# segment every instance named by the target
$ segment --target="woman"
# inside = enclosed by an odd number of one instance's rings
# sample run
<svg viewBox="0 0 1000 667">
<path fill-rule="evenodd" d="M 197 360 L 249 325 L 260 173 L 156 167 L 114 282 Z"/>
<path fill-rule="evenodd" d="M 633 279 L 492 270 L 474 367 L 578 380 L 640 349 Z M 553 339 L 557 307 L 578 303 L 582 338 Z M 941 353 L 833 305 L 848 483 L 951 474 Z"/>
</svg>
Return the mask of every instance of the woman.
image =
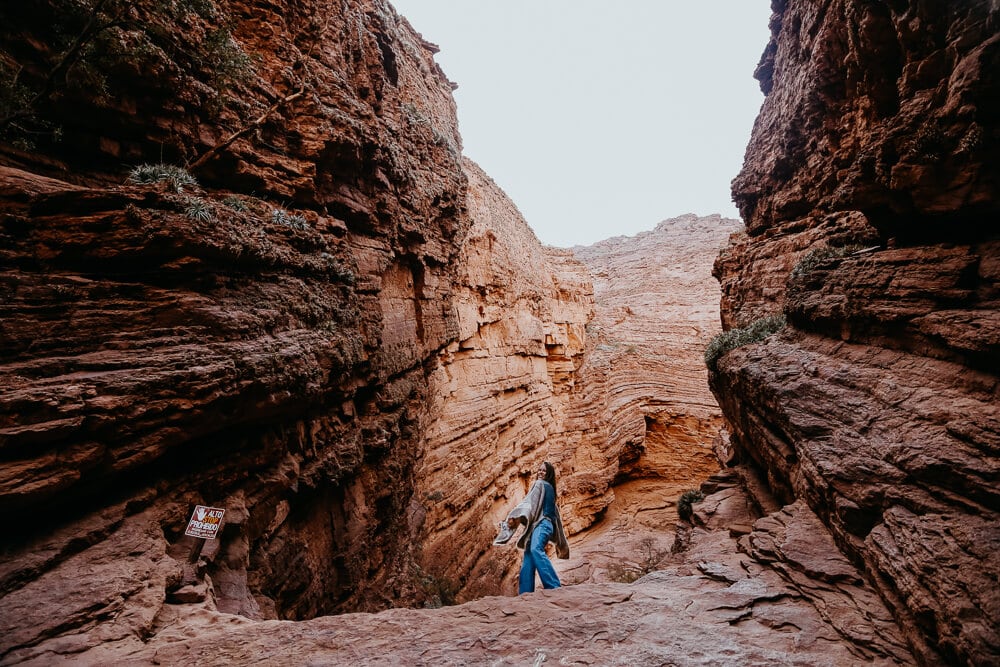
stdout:
<svg viewBox="0 0 1000 667">
<path fill-rule="evenodd" d="M 535 575 L 536 571 L 545 589 L 559 588 L 560 582 L 545 549 L 549 541 L 555 541 L 557 556 L 562 559 L 569 559 L 569 548 L 556 502 L 556 481 L 554 467 L 547 461 L 538 466 L 534 481 L 526 497 L 507 515 L 506 524 L 511 536 L 519 523 L 525 524 L 527 528 L 518 541 L 517 546 L 524 549 L 524 556 L 519 578 L 519 594 L 535 591 Z"/>
</svg>

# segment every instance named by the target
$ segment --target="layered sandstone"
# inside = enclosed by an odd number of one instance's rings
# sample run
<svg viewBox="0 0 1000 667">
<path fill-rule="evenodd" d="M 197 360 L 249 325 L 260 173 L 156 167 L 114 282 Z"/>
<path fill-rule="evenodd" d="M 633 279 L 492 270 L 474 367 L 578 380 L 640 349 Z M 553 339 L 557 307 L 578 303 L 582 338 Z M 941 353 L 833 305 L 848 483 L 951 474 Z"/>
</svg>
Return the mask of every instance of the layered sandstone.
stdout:
<svg viewBox="0 0 1000 667">
<path fill-rule="evenodd" d="M 722 356 L 711 380 L 742 457 L 765 470 L 771 488 L 783 502 L 806 501 L 829 527 L 839 547 L 863 567 L 893 611 L 922 662 L 989 664 L 1000 660 L 1000 537 L 997 490 L 1000 434 L 1000 317 L 1000 241 L 997 236 L 998 130 L 995 102 L 1000 94 L 1000 16 L 994 3 L 867 3 L 844 0 L 810 1 L 773 2 L 772 40 L 756 73 L 767 96 L 733 189 L 749 234 L 736 237 L 715 267 L 723 289 L 723 320 L 727 327 L 744 325 L 763 315 L 783 310 L 790 324 L 781 334 Z"/>
<path fill-rule="evenodd" d="M 24 135 L 3 146 L 0 174 L 0 310 L 0 510 L 21 520 L 4 537 L 0 566 L 0 663 L 342 662 L 537 661 L 539 644 L 558 655 L 593 661 L 864 661 L 911 662 L 891 615 L 819 527 L 825 506 L 811 494 L 783 509 L 763 492 L 746 499 L 727 476 L 710 481 L 694 527 L 673 536 L 676 494 L 717 468 L 709 450 L 720 416 L 704 390 L 700 351 L 718 323 L 707 265 L 734 221 L 682 217 L 646 234 L 573 251 L 542 248 L 507 197 L 474 165 L 461 159 L 450 86 L 432 58 L 435 50 L 383 1 L 124 3 L 110 0 L 65 18 L 49 2 L 1 12 L 3 56 L 41 96 L 31 113 L 3 131 L 40 134 L 30 151 Z M 448 610 L 402 610 L 289 622 L 342 611 L 441 603 L 509 590 L 515 550 L 489 547 L 494 523 L 527 488 L 527 470 L 544 458 L 560 468 L 560 499 L 577 553 L 616 547 L 622 530 L 655 538 L 635 545 L 667 570 L 633 586 L 585 584 L 523 599 L 489 598 Z M 62 68 L 57 36 L 87 29 L 87 10 L 112 26 L 99 36 L 111 61 L 79 61 L 71 73 Z M 125 184 L 122 164 L 163 161 L 190 164 L 203 185 Z M 196 502 L 227 509 L 221 538 L 203 544 L 181 533 Z M 570 565 L 567 582 L 610 578 L 592 557 Z M 793 500 L 782 475 L 812 480 L 778 461 L 769 474 L 780 501 Z M 926 398 L 871 378 L 907 409 L 925 410 Z M 802 319 L 831 320 L 823 298 L 803 302 Z M 749 302 L 746 279 L 725 282 L 727 303 Z M 980 395 L 942 382 L 938 394 L 968 398 L 995 392 L 978 376 Z M 745 387 L 727 397 L 726 412 L 735 416 L 755 394 Z M 950 420 L 949 431 L 975 441 L 983 426 Z M 81 84 L 103 65 L 108 96 Z M 864 523 L 863 492 L 843 511 Z M 754 429 L 735 418 L 737 442 L 746 447 Z M 722 361 L 718 382 L 739 383 L 727 368 L 737 352 Z M 840 353 L 816 346 L 815 357 Z M 966 499 L 988 504 L 989 492 Z"/>
<path fill-rule="evenodd" d="M 473 225 L 462 246 L 455 300 L 459 324 L 459 338 L 442 352 L 431 374 L 430 426 L 417 475 L 419 489 L 414 501 L 426 529 L 421 562 L 428 586 L 445 599 L 465 600 L 488 594 L 516 592 L 516 554 L 489 546 L 496 524 L 525 493 L 539 461 L 549 460 L 558 468 L 561 510 L 571 538 L 573 558 L 555 564 L 567 582 L 607 581 L 607 565 L 639 557 L 646 541 L 653 540 L 658 550 L 669 549 L 679 494 L 697 485 L 720 467 L 712 448 L 721 428 L 721 414 L 708 388 L 701 352 L 718 329 L 718 287 L 710 274 L 713 259 L 739 221 L 691 215 L 663 222 L 654 231 L 567 250 L 542 247 L 506 194 L 470 162 L 468 209 Z"/>
<path fill-rule="evenodd" d="M 670 548 L 678 497 L 720 468 L 713 446 L 722 425 L 721 413 L 708 388 L 707 373 L 701 358 L 704 348 L 719 329 L 718 286 L 711 276 L 712 263 L 731 233 L 741 229 L 740 221 L 713 216 L 701 217 L 690 214 L 661 222 L 653 229 L 631 237 L 616 237 L 585 247 L 573 247 L 573 255 L 585 264 L 594 284 L 595 316 L 588 327 L 587 354 L 577 381 L 577 398 L 565 432 L 578 454 L 566 484 L 577 493 L 568 493 L 565 501 L 575 509 L 570 525 L 596 524 L 580 536 L 578 554 L 566 565 L 570 581 L 606 580 L 608 567 L 649 557 L 645 552 Z"/>
<path fill-rule="evenodd" d="M 544 248 L 505 193 L 473 163 L 466 161 L 469 182 L 467 207 L 472 224 L 456 260 L 457 276 L 454 303 L 459 335 L 434 360 L 429 375 L 429 419 L 417 474 L 417 497 L 424 523 L 422 563 L 431 586 L 441 588 L 437 593 L 463 600 L 500 592 L 517 592 L 509 576 L 516 559 L 512 550 L 497 550 L 490 545 L 498 522 L 525 495 L 539 461 L 550 460 L 563 472 L 576 454 L 566 449 L 560 436 L 572 399 L 577 373 L 585 358 L 585 328 L 593 315 L 593 293 L 585 268 L 562 251 Z M 567 518 L 575 515 L 571 507 L 564 508 Z"/>
<path fill-rule="evenodd" d="M 9 518 L 0 559 L 0 631 L 3 652 L 53 641 L 75 649 L 121 636 L 147 636 L 164 603 L 212 600 L 219 610 L 255 618 L 303 618 L 345 609 L 379 608 L 426 598 L 415 563 L 411 498 L 427 395 L 425 364 L 459 334 L 452 303 L 453 263 L 467 228 L 466 186 L 450 84 L 433 61 L 433 51 L 385 1 L 354 0 L 342 3 L 308 2 L 292 9 L 271 3 L 105 3 L 75 6 L 110 24 L 89 47 L 111 41 L 127 50 L 105 52 L 107 98 L 77 85 L 57 86 L 8 132 L 60 126 L 63 142 L 4 143 L 0 176 L 0 468 L 0 511 Z M 77 14 L 60 14 L 54 2 L 3 9 L 3 58 L 23 68 L 18 80 L 44 93 L 57 65 L 57 30 L 85 30 Z M 219 65 L 193 59 L 226 26 L 229 47 L 250 54 L 250 73 L 225 91 L 217 79 Z M 129 164 L 189 160 L 201 184 L 123 184 Z M 183 535 L 184 525 L 197 502 L 227 509 L 222 539 L 205 545 Z"/>
<path fill-rule="evenodd" d="M 30 122 L 67 124 L 73 144 L 91 146 L 84 172 L 82 155 L 51 144 L 27 152 L 7 145 L 2 178 L 6 300 L 4 306 L 3 475 L 0 507 L 33 520 L 19 525 L 4 546 L 1 624 L 5 651 L 56 644 L 71 652 L 135 634 L 149 636 L 166 604 L 195 604 L 251 618 L 305 618 L 324 613 L 446 601 L 498 591 L 515 555 L 489 548 L 496 518 L 526 490 L 526 470 L 543 457 L 559 462 L 573 456 L 560 439 L 593 305 L 589 276 L 568 251 L 543 248 L 505 195 L 473 163 L 461 163 L 450 84 L 433 62 L 434 50 L 383 2 L 345 4 L 322 24 L 272 6 L 229 4 L 204 12 L 165 13 L 160 4 L 101 5 L 127 26 L 113 36 L 155 44 L 176 20 L 191 51 L 231 19 L 234 43 L 259 59 L 253 79 L 241 83 L 242 104 L 215 108 L 211 126 L 202 124 L 214 80 L 189 62 L 163 62 L 171 77 L 138 82 L 124 76 L 114 105 L 67 87 L 52 94 L 67 104 L 37 109 Z M 157 154 L 192 159 L 202 184 L 122 185 L 115 159 L 147 160 L 155 145 Z M 52 57 L 43 38 L 22 49 L 14 39 L 44 29 L 44 6 L 7 24 L 9 51 L 42 76 Z M 203 544 L 181 533 L 196 502 L 228 510 L 221 539 Z M 176 105 L 154 106 L 158 86 L 196 91 Z M 93 110 L 92 124 L 64 115 L 70 101 Z M 472 538 L 468 549 L 453 549 L 459 538 Z M 328 15 L 318 3 L 308 14 Z"/>
</svg>

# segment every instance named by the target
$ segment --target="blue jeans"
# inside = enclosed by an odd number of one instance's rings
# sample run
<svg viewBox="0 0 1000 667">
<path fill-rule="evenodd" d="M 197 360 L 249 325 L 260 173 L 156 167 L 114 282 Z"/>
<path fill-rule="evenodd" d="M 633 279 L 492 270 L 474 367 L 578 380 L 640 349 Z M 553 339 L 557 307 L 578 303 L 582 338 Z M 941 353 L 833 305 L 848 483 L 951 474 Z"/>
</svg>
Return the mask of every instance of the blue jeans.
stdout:
<svg viewBox="0 0 1000 667">
<path fill-rule="evenodd" d="M 519 594 L 535 591 L 535 572 L 537 571 L 544 589 L 560 588 L 560 581 L 545 550 L 546 545 L 554 531 L 552 521 L 545 517 L 536 526 L 531 534 L 530 543 L 524 551 L 524 558 L 519 577 Z"/>
</svg>

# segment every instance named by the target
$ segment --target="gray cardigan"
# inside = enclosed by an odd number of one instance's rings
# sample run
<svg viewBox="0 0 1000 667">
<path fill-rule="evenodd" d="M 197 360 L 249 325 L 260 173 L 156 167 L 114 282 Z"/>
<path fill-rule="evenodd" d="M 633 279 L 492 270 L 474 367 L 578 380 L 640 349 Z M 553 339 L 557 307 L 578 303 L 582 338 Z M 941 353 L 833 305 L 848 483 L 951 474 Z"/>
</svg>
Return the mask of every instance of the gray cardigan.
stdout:
<svg viewBox="0 0 1000 667">
<path fill-rule="evenodd" d="M 542 485 L 548 483 L 540 480 L 535 480 L 525 498 L 509 512 L 508 517 L 526 525 L 527 529 L 518 540 L 517 547 L 523 549 L 530 545 L 530 537 L 534 528 L 543 517 L 542 513 L 544 494 L 544 489 Z M 569 547 L 557 505 L 554 520 L 554 531 L 551 539 L 555 544 L 558 559 L 569 559 Z"/>
</svg>

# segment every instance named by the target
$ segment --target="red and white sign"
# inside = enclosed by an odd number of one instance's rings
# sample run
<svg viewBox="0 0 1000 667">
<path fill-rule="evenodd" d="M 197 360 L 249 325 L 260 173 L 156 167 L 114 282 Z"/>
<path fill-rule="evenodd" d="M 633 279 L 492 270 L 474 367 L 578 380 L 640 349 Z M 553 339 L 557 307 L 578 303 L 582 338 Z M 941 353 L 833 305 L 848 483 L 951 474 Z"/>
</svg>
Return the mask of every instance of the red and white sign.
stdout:
<svg viewBox="0 0 1000 667">
<path fill-rule="evenodd" d="M 225 511 L 224 509 L 196 505 L 194 511 L 185 531 L 185 535 L 206 539 L 216 539 Z"/>
</svg>

